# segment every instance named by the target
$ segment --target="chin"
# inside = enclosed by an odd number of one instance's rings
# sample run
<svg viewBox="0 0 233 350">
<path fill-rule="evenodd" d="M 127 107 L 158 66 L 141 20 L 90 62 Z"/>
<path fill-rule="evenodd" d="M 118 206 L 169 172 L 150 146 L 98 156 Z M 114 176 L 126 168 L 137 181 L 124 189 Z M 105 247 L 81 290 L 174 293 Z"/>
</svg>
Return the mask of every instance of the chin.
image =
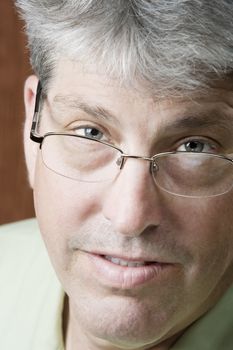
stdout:
<svg viewBox="0 0 233 350">
<path fill-rule="evenodd" d="M 104 342 L 110 343 L 123 349 L 139 348 L 150 344 L 154 345 L 160 342 L 164 337 L 169 336 L 168 328 L 168 318 L 163 312 L 159 313 L 153 312 L 153 308 L 146 307 L 143 303 L 128 297 L 118 299 L 110 297 L 107 297 L 101 301 L 89 301 L 86 305 L 78 306 L 77 304 L 77 312 L 79 319 L 79 323 L 83 329 L 85 327 L 85 332 Z"/>
</svg>

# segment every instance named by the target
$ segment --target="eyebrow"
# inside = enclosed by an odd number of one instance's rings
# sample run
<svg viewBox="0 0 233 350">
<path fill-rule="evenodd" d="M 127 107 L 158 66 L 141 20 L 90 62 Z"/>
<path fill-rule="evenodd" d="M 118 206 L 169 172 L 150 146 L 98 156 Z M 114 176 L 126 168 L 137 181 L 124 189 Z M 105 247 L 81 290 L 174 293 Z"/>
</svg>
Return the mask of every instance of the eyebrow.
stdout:
<svg viewBox="0 0 233 350">
<path fill-rule="evenodd" d="M 56 95 L 53 100 L 53 106 L 55 106 L 55 108 L 60 110 L 65 108 L 66 109 L 75 110 L 73 111 L 81 110 L 89 115 L 90 115 L 98 119 L 102 119 L 113 122 L 118 122 L 118 120 L 116 116 L 111 112 L 107 109 L 99 105 L 91 105 L 91 104 L 84 101 L 81 96 L 61 95 Z"/>
<path fill-rule="evenodd" d="M 216 111 L 212 113 L 210 112 L 206 113 L 199 113 L 186 116 L 168 124 L 166 128 L 177 130 L 191 129 L 212 128 L 219 129 L 221 130 L 228 131 L 233 128 L 233 115 L 230 115 L 225 112 L 221 111 Z"/>
</svg>

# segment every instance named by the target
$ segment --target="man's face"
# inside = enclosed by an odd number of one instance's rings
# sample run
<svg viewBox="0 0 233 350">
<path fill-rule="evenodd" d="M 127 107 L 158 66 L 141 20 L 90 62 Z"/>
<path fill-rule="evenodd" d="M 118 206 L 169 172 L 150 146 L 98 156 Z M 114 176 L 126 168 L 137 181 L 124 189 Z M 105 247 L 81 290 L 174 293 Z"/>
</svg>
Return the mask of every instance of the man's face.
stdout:
<svg viewBox="0 0 233 350">
<path fill-rule="evenodd" d="M 156 187 L 149 171 L 148 161 L 128 159 L 118 176 L 111 181 L 96 183 L 79 182 L 59 175 L 44 166 L 38 149 L 33 182 L 36 212 L 43 237 L 56 272 L 69 297 L 71 317 L 79 333 L 104 344 L 114 344 L 123 348 L 148 348 L 181 331 L 215 304 L 233 280 L 233 222 L 232 218 L 233 192 L 214 198 L 187 198 L 171 195 Z M 122 149 L 124 153 L 143 156 L 151 156 L 157 153 L 184 149 L 185 141 L 200 139 L 206 150 L 215 153 L 233 153 L 233 97 L 229 91 L 218 88 L 211 95 L 193 100 L 157 100 L 139 91 L 128 90 L 118 85 L 116 81 L 107 79 L 101 75 L 85 71 L 77 64 L 64 61 L 58 67 L 41 114 L 41 129 L 43 133 L 58 130 L 74 132 L 83 135 L 87 127 L 98 129 L 104 139 Z M 109 262 L 106 256 L 127 260 L 131 262 L 151 262 L 143 266 L 119 266 L 116 260 Z M 229 124 L 224 126 L 202 124 L 203 116 L 213 121 L 227 119 Z M 99 107 L 99 116 L 91 115 L 80 106 L 80 101 L 86 106 Z M 192 121 L 177 129 L 177 123 L 191 116 Z M 103 110 L 112 116 L 100 116 Z M 33 173 L 33 163 L 28 170 Z"/>
</svg>

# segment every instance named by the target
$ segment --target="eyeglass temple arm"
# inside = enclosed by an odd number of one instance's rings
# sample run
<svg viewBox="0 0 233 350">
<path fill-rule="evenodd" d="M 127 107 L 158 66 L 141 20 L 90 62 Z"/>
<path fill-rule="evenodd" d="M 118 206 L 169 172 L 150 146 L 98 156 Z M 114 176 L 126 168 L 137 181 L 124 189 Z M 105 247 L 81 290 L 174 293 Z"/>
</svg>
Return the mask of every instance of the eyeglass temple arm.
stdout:
<svg viewBox="0 0 233 350">
<path fill-rule="evenodd" d="M 34 112 L 31 129 L 30 134 L 30 139 L 35 142 L 39 143 L 41 146 L 42 140 L 43 142 L 43 137 L 36 135 L 36 127 L 38 122 L 39 116 L 40 101 L 42 90 L 42 86 L 39 80 L 38 82 L 36 96 L 36 98 Z"/>
</svg>

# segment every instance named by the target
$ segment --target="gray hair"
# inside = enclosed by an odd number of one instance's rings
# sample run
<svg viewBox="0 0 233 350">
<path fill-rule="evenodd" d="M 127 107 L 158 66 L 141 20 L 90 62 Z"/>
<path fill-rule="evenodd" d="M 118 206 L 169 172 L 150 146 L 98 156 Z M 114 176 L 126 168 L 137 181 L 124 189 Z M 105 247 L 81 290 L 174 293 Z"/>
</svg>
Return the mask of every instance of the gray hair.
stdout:
<svg viewBox="0 0 233 350">
<path fill-rule="evenodd" d="M 197 89 L 205 89 L 217 80 L 231 76 L 233 69 L 233 0 L 227 0 L 59 0 L 16 0 L 16 5 L 26 23 L 26 30 L 28 38 L 32 66 L 44 86 L 48 85 L 59 58 L 64 57 L 83 62 L 97 65 L 101 71 L 127 85 L 142 82 L 162 96 L 169 94 L 177 95 L 191 92 Z"/>
</svg>

